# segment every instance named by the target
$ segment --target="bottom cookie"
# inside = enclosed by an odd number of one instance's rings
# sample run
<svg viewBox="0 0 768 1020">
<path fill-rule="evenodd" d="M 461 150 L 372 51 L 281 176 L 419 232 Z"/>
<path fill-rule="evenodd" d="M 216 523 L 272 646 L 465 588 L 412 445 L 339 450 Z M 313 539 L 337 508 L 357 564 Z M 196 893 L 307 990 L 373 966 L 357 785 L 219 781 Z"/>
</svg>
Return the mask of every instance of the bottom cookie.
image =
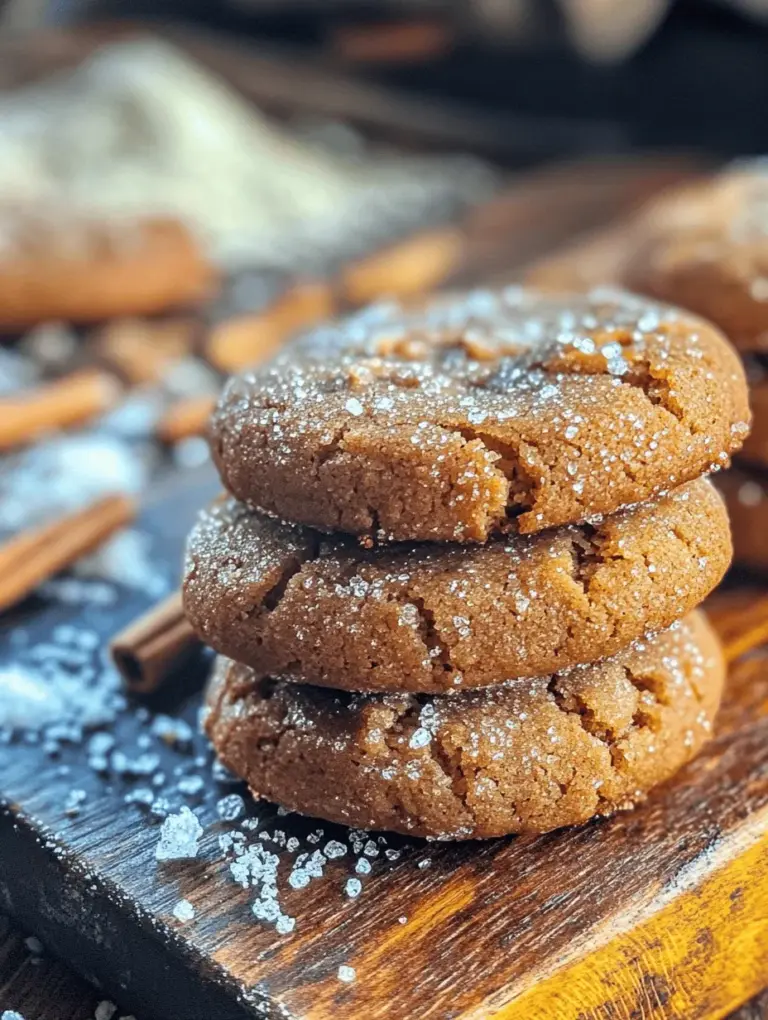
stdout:
<svg viewBox="0 0 768 1020">
<path fill-rule="evenodd" d="M 768 474 L 734 467 L 717 478 L 717 485 L 725 498 L 731 522 L 734 556 L 734 562 L 762 571 L 768 570 Z"/>
<path fill-rule="evenodd" d="M 637 643 L 609 660 L 543 678 L 515 681 L 503 686 L 446 696 L 351 694 L 258 677 L 252 669 L 219 657 L 209 688 L 206 729 L 223 763 L 247 781 L 254 793 L 302 813 L 361 828 L 382 829 L 443 840 L 492 837 L 517 832 L 543 832 L 631 806 L 690 759 L 708 738 L 721 696 L 726 668 L 719 641 L 702 614 L 695 611 L 666 631 Z"/>
</svg>

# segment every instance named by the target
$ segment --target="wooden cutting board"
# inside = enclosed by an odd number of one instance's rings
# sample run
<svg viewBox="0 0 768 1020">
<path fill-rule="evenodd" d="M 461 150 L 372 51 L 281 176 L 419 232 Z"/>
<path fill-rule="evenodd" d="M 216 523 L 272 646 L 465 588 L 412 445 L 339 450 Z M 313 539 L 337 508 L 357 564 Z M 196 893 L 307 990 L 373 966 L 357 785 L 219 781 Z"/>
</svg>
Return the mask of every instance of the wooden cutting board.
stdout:
<svg viewBox="0 0 768 1020">
<path fill-rule="evenodd" d="M 724 1016 L 763 986 L 768 972 L 768 653 L 752 650 L 768 635 L 768 595 L 739 584 L 717 596 L 710 611 L 735 661 L 716 737 L 692 765 L 632 813 L 545 836 L 453 845 L 413 843 L 394 837 L 353 853 L 346 830 L 289 816 L 280 819 L 269 805 L 255 805 L 261 831 L 299 840 L 298 852 L 265 843 L 280 858 L 278 884 L 281 908 L 296 921 L 293 933 L 282 935 L 252 915 L 253 889 L 242 889 L 232 879 L 217 837 L 243 824 L 218 820 L 216 799 L 237 789 L 210 781 L 210 757 L 198 735 L 192 753 L 175 751 L 149 738 L 167 780 L 157 790 L 180 803 L 173 770 L 207 776 L 205 795 L 195 805 L 205 830 L 198 859 L 162 864 L 154 860 L 160 827 L 123 797 L 148 781 L 94 772 L 84 745 L 67 746 L 54 758 L 40 745 L 18 741 L 0 747 L 0 910 L 14 914 L 56 952 L 145 1020 L 234 1020 L 251 1017 L 351 1020 L 502 1017 L 517 1020 L 609 1020 L 648 1016 L 689 1020 Z M 24 645 L 73 643 L 71 627 L 98 633 L 105 641 L 148 600 L 127 592 L 113 605 L 83 609 L 54 603 L 35 605 L 3 619 L 0 631 L 0 669 L 24 656 Z M 145 515 L 141 527 L 152 538 L 158 571 L 169 579 L 178 567 L 181 538 L 195 510 L 216 488 L 210 476 L 176 483 Z M 291 889 L 286 876 L 297 853 L 322 849 L 333 839 L 348 848 L 305 888 Z M 200 702 L 200 671 L 191 670 L 158 708 L 193 722 Z M 138 705 L 128 705 L 115 724 L 119 748 L 135 757 L 151 724 Z M 371 863 L 354 900 L 344 889 L 361 857 Z M 196 916 L 185 924 L 173 918 L 173 908 L 182 898 L 192 902 Z M 78 815 L 64 812 L 73 789 L 85 791 Z M 339 967 L 355 968 L 354 982 L 340 980 Z"/>
</svg>

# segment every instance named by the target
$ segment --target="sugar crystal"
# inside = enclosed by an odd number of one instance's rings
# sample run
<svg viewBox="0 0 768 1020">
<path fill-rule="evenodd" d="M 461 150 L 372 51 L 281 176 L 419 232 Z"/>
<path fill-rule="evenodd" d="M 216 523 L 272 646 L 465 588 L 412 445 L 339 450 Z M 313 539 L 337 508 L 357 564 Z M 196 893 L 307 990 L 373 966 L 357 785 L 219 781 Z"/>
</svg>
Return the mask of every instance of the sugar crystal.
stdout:
<svg viewBox="0 0 768 1020">
<path fill-rule="evenodd" d="M 241 817 L 245 812 L 245 803 L 242 797 L 236 794 L 232 794 L 223 798 L 218 801 L 216 806 L 218 817 L 224 821 L 234 821 Z"/>
<path fill-rule="evenodd" d="M 330 859 L 334 859 L 342 857 L 347 853 L 347 846 L 336 840 L 331 840 L 326 845 L 323 852 L 326 858 Z"/>
<path fill-rule="evenodd" d="M 185 899 L 182 899 L 175 904 L 173 911 L 173 916 L 182 923 L 192 920 L 195 915 L 195 909 L 191 902 Z"/>
<path fill-rule="evenodd" d="M 179 812 L 168 816 L 163 822 L 160 833 L 160 838 L 155 855 L 158 861 L 189 859 L 196 858 L 198 851 L 198 844 L 204 830 L 196 817 L 188 807 L 182 806 Z"/>
</svg>

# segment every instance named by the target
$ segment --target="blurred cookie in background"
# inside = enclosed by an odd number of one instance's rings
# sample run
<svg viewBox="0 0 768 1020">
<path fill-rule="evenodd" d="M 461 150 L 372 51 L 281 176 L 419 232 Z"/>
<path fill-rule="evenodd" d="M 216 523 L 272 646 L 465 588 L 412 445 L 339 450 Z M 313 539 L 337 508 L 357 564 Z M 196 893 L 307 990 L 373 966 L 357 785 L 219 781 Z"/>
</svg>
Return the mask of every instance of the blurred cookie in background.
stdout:
<svg viewBox="0 0 768 1020">
<path fill-rule="evenodd" d="M 761 468 L 768 469 L 768 360 L 764 357 L 751 357 L 744 360 L 750 389 L 750 404 L 753 414 L 752 430 L 745 442 L 739 460 Z"/>
<path fill-rule="evenodd" d="M 147 315 L 198 302 L 212 292 L 215 279 L 214 270 L 187 229 L 173 218 L 111 219 L 77 215 L 62 208 L 41 208 L 30 205 L 0 207 L 0 329 L 10 331 L 53 319 L 85 324 L 116 316 Z"/>
<path fill-rule="evenodd" d="M 717 484 L 725 498 L 731 522 L 734 551 L 734 562 L 743 566 L 762 571 L 768 570 L 768 528 L 766 524 L 768 517 L 768 474 L 736 467 L 717 477 Z"/>
<path fill-rule="evenodd" d="M 768 351 L 768 173 L 765 161 L 757 160 L 738 165 L 715 178 L 710 184 L 684 190 L 651 207 L 642 219 L 639 233 L 634 234 L 638 246 L 624 268 L 623 283 L 627 288 L 689 309 L 718 325 L 742 352 Z"/>
</svg>

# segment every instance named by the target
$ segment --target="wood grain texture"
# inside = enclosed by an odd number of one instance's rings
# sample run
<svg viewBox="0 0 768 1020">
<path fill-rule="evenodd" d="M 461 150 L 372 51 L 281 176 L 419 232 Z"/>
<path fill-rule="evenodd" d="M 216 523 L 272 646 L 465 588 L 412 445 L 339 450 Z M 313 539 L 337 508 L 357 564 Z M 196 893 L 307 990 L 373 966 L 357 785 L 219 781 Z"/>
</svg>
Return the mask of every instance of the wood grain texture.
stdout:
<svg viewBox="0 0 768 1020">
<path fill-rule="evenodd" d="M 768 972 L 768 694 L 768 655 L 757 652 L 734 665 L 718 734 L 696 761 L 634 812 L 545 836 L 460 845 L 391 842 L 404 848 L 399 861 L 377 861 L 358 901 L 345 898 L 342 886 L 352 872 L 349 857 L 330 863 L 323 878 L 300 890 L 285 889 L 284 906 L 297 919 L 296 932 L 283 937 L 251 917 L 248 894 L 229 880 L 215 845 L 220 831 L 213 804 L 224 791 L 208 789 L 199 812 L 206 830 L 199 860 L 160 866 L 153 857 L 159 830 L 122 801 L 129 782 L 95 775 L 77 746 L 50 760 L 37 745 L 0 746 L 0 908 L 14 913 L 78 969 L 96 978 L 142 1020 L 209 1020 L 259 1016 L 349 1020 L 385 1018 L 556 1017 L 560 1020 L 621 1020 L 648 1015 L 696 1020 L 724 1016 L 760 989 Z M 173 490 L 142 522 L 170 572 L 186 522 L 212 481 Z M 70 607 L 42 606 L 32 615 L 7 618 L 1 626 L 43 635 L 74 614 Z M 108 635 L 139 608 L 137 597 L 92 613 L 89 625 Z M 726 635 L 743 607 L 742 592 L 724 592 L 712 606 L 712 617 Z M 272 809 L 262 803 L 257 812 L 268 829 L 276 824 L 302 840 L 313 824 L 291 815 L 277 823 Z M 146 727 L 133 709 L 122 715 L 117 727 L 121 744 L 132 744 Z M 81 815 L 69 819 L 62 810 L 66 794 L 75 785 L 87 791 Z M 169 708 L 193 720 L 200 694 L 177 692 Z M 195 920 L 181 927 L 172 917 L 173 906 L 182 895 L 196 906 Z M 344 985 L 336 976 L 340 963 L 356 968 L 356 982 Z M 163 767 L 170 773 L 180 757 L 165 749 Z M 342 831 L 325 825 L 325 839 Z M 6 661 L 8 641 L 0 639 Z"/>
<path fill-rule="evenodd" d="M 0 922 L 0 1010 L 7 1009 L 17 1011 L 27 1020 L 85 1020 L 94 1015 L 95 1008 L 105 997 L 60 961 L 49 955 L 35 956 L 25 946 L 23 932 L 7 923 Z"/>
<path fill-rule="evenodd" d="M 0 1008 L 14 1009 L 28 1020 L 83 1020 L 93 1016 L 96 1007 L 105 996 L 59 960 L 47 953 L 40 957 L 34 957 L 25 948 L 23 934 L 16 928 L 0 922 Z M 728 1020 L 768 1020 L 768 991 L 764 991 L 728 1016 Z M 118 1002 L 118 1017 L 125 1013 Z"/>
</svg>

